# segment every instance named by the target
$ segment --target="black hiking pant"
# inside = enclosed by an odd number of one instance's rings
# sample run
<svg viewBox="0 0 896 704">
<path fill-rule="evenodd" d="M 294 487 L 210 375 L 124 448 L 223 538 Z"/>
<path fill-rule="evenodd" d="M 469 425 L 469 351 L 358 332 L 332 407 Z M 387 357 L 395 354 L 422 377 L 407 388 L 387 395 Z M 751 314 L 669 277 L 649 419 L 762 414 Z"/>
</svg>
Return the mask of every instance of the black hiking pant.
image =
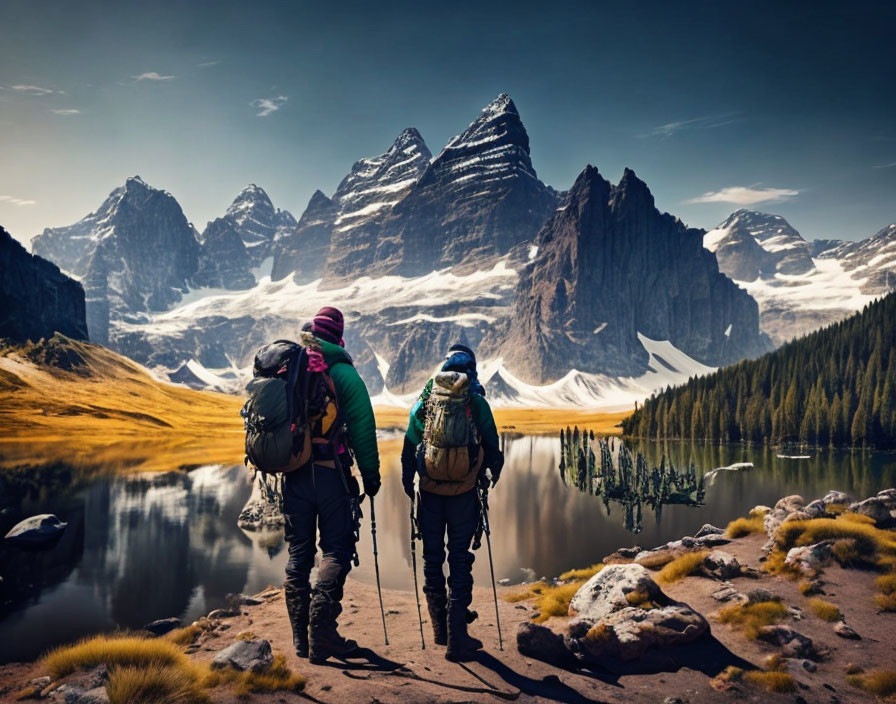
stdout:
<svg viewBox="0 0 896 704">
<path fill-rule="evenodd" d="M 288 608 L 292 599 L 295 603 L 307 602 L 310 595 L 310 618 L 313 632 L 315 625 L 335 630 L 336 619 L 341 611 L 341 602 L 345 580 L 351 568 L 355 547 L 355 537 L 350 496 L 338 469 L 310 464 L 285 475 L 283 485 L 283 506 L 286 522 L 285 531 L 289 554 L 285 584 Z M 310 587 L 310 572 L 314 565 L 317 533 L 322 555 L 314 588 Z"/>
<path fill-rule="evenodd" d="M 450 612 L 466 614 L 466 609 L 471 604 L 473 583 L 472 568 L 475 558 L 470 546 L 479 521 L 479 504 L 476 489 L 452 496 L 443 496 L 424 491 L 420 491 L 420 515 L 419 519 L 423 545 L 424 577 L 424 591 L 430 604 L 437 605 L 444 609 L 446 604 Z M 446 581 L 443 571 L 443 565 L 446 559 L 446 535 L 449 572 L 446 591 Z"/>
</svg>

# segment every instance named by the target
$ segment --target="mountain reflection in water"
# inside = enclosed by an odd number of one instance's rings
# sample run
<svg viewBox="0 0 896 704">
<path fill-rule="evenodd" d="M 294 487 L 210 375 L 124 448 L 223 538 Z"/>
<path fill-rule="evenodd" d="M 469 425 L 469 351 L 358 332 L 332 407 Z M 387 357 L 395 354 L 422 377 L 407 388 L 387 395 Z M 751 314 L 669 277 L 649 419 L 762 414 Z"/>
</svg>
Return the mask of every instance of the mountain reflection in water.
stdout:
<svg viewBox="0 0 896 704">
<path fill-rule="evenodd" d="M 0 545 L 0 662 L 34 658 L 48 647 L 95 632 L 139 627 L 155 619 L 179 615 L 186 622 L 225 604 L 227 593 L 255 593 L 270 584 L 282 585 L 287 552 L 279 535 L 247 533 L 237 527 L 237 516 L 251 493 L 250 477 L 244 467 L 204 466 L 188 472 L 116 476 L 54 464 L 37 469 L 0 471 L 0 530 L 4 533 L 22 518 L 39 513 L 55 513 L 70 525 L 60 542 L 50 551 L 27 553 Z M 823 452 L 809 460 L 778 459 L 772 449 L 634 442 L 632 453 L 642 452 L 651 467 L 659 465 L 664 454 L 679 468 L 694 462 L 699 476 L 716 467 L 752 461 L 756 468 L 750 472 L 722 472 L 706 490 L 703 506 L 666 505 L 660 515 L 645 511 L 642 532 L 636 536 L 625 528 L 623 507 L 566 485 L 558 472 L 561 450 L 558 437 L 506 437 L 506 465 L 501 481 L 490 497 L 492 536 L 496 577 L 519 581 L 592 564 L 617 548 L 638 543 L 647 548 L 696 531 L 705 522 L 723 525 L 758 503 L 771 504 L 783 495 L 798 493 L 812 499 L 836 488 L 862 498 L 896 483 L 896 455 Z M 385 588 L 412 589 L 407 504 L 401 485 L 398 453 L 383 453 L 384 487 L 376 499 L 380 566 Z M 351 579 L 374 581 L 369 522 L 365 517 L 359 549 L 361 565 L 352 572 Z M 487 555 L 480 550 L 473 570 L 481 585 L 489 580 Z"/>
</svg>

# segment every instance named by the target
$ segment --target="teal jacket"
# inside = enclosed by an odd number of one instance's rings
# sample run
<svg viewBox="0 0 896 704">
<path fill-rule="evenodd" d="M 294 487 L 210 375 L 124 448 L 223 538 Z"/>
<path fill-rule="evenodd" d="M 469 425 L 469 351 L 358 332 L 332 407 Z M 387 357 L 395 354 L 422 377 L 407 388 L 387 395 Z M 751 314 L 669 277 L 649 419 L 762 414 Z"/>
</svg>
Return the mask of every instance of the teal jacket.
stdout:
<svg viewBox="0 0 896 704">
<path fill-rule="evenodd" d="M 375 419 L 369 394 L 363 381 L 355 368 L 349 355 L 342 347 L 317 338 L 320 344 L 324 359 L 330 367 L 329 372 L 337 392 L 339 406 L 347 422 L 349 438 L 362 478 L 366 481 L 373 479 L 380 480 L 380 464 L 377 444 Z"/>
</svg>

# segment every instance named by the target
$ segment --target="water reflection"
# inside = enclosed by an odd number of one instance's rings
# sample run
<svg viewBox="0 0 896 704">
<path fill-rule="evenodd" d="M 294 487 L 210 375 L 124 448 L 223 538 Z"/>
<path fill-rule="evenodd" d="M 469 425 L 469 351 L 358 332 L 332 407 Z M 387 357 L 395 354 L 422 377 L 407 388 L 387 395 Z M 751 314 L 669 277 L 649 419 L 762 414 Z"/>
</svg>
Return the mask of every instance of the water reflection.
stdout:
<svg viewBox="0 0 896 704">
<path fill-rule="evenodd" d="M 50 552 L 28 553 L 0 546 L 0 661 L 32 658 L 51 645 L 98 631 L 140 626 L 159 617 L 180 616 L 188 621 L 224 604 L 227 593 L 259 591 L 269 584 L 282 584 L 287 555 L 280 534 L 249 535 L 237 526 L 237 516 L 251 494 L 250 477 L 243 467 L 206 466 L 191 471 L 137 476 L 105 476 L 56 464 L 37 469 L 0 472 L 0 531 L 4 532 L 24 517 L 47 511 L 70 523 L 61 541 Z M 659 466 L 664 454 L 677 467 L 694 465 L 699 476 L 718 466 L 753 461 L 752 472 L 722 472 L 706 490 L 703 506 L 666 505 L 661 514 L 644 512 L 642 532 L 636 536 L 626 529 L 625 507 L 567 486 L 560 474 L 561 446 L 558 438 L 518 437 L 506 439 L 506 469 L 490 500 L 496 577 L 513 580 L 558 574 L 571 567 L 591 564 L 621 546 L 652 546 L 694 531 L 705 522 L 721 525 L 752 507 L 795 492 L 814 498 L 836 488 L 863 497 L 896 483 L 896 457 L 892 454 L 856 455 L 826 452 L 807 460 L 778 459 L 771 449 L 635 442 L 632 452 L 641 452 L 650 466 Z M 385 587 L 411 589 L 408 504 L 401 487 L 398 453 L 383 452 L 384 487 L 376 499 L 381 573 Z M 350 577 L 373 583 L 374 577 L 368 519 L 364 521 L 359 549 L 361 564 Z M 489 580 L 486 553 L 479 551 L 473 574 L 481 584 Z"/>
<path fill-rule="evenodd" d="M 663 455 L 658 466 L 650 466 L 641 451 L 633 454 L 619 438 L 595 438 L 594 433 L 576 428 L 572 431 L 568 428 L 560 433 L 560 459 L 559 468 L 561 479 L 568 485 L 586 494 L 601 497 L 607 512 L 611 502 L 621 504 L 624 513 L 623 526 L 635 534 L 643 530 L 643 504 L 654 511 L 658 521 L 664 505 L 673 504 L 692 506 L 701 506 L 705 493 L 703 474 L 699 478 L 693 460 L 685 471 L 680 471 Z"/>
</svg>

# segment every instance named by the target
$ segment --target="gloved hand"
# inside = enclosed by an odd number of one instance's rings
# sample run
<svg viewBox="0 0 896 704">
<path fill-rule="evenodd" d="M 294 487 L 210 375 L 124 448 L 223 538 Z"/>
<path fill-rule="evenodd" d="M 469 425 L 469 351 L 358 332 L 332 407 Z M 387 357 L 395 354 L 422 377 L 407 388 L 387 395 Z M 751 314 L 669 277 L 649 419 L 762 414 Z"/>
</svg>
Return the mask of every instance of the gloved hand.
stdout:
<svg viewBox="0 0 896 704">
<path fill-rule="evenodd" d="M 414 498 L 414 480 L 416 473 L 416 446 L 409 440 L 405 438 L 401 456 L 402 474 L 402 481 L 404 492 L 413 502 Z"/>
<path fill-rule="evenodd" d="M 502 469 L 489 468 L 488 472 L 491 483 L 491 487 L 494 488 L 498 482 L 499 478 L 500 478 Z"/>
<path fill-rule="evenodd" d="M 487 470 L 484 468 L 480 470 L 480 471 L 477 477 L 477 483 L 480 488 L 484 490 L 488 490 L 490 483 L 489 478 L 487 474 Z"/>
<path fill-rule="evenodd" d="M 403 477 L 402 483 L 405 494 L 413 501 L 415 498 L 415 487 L 413 479 L 413 476 L 411 476 L 409 482 Z"/>
<path fill-rule="evenodd" d="M 378 478 L 374 478 L 370 479 L 363 479 L 364 493 L 369 497 L 374 497 L 378 492 L 380 488 L 381 484 L 380 480 Z"/>
</svg>

